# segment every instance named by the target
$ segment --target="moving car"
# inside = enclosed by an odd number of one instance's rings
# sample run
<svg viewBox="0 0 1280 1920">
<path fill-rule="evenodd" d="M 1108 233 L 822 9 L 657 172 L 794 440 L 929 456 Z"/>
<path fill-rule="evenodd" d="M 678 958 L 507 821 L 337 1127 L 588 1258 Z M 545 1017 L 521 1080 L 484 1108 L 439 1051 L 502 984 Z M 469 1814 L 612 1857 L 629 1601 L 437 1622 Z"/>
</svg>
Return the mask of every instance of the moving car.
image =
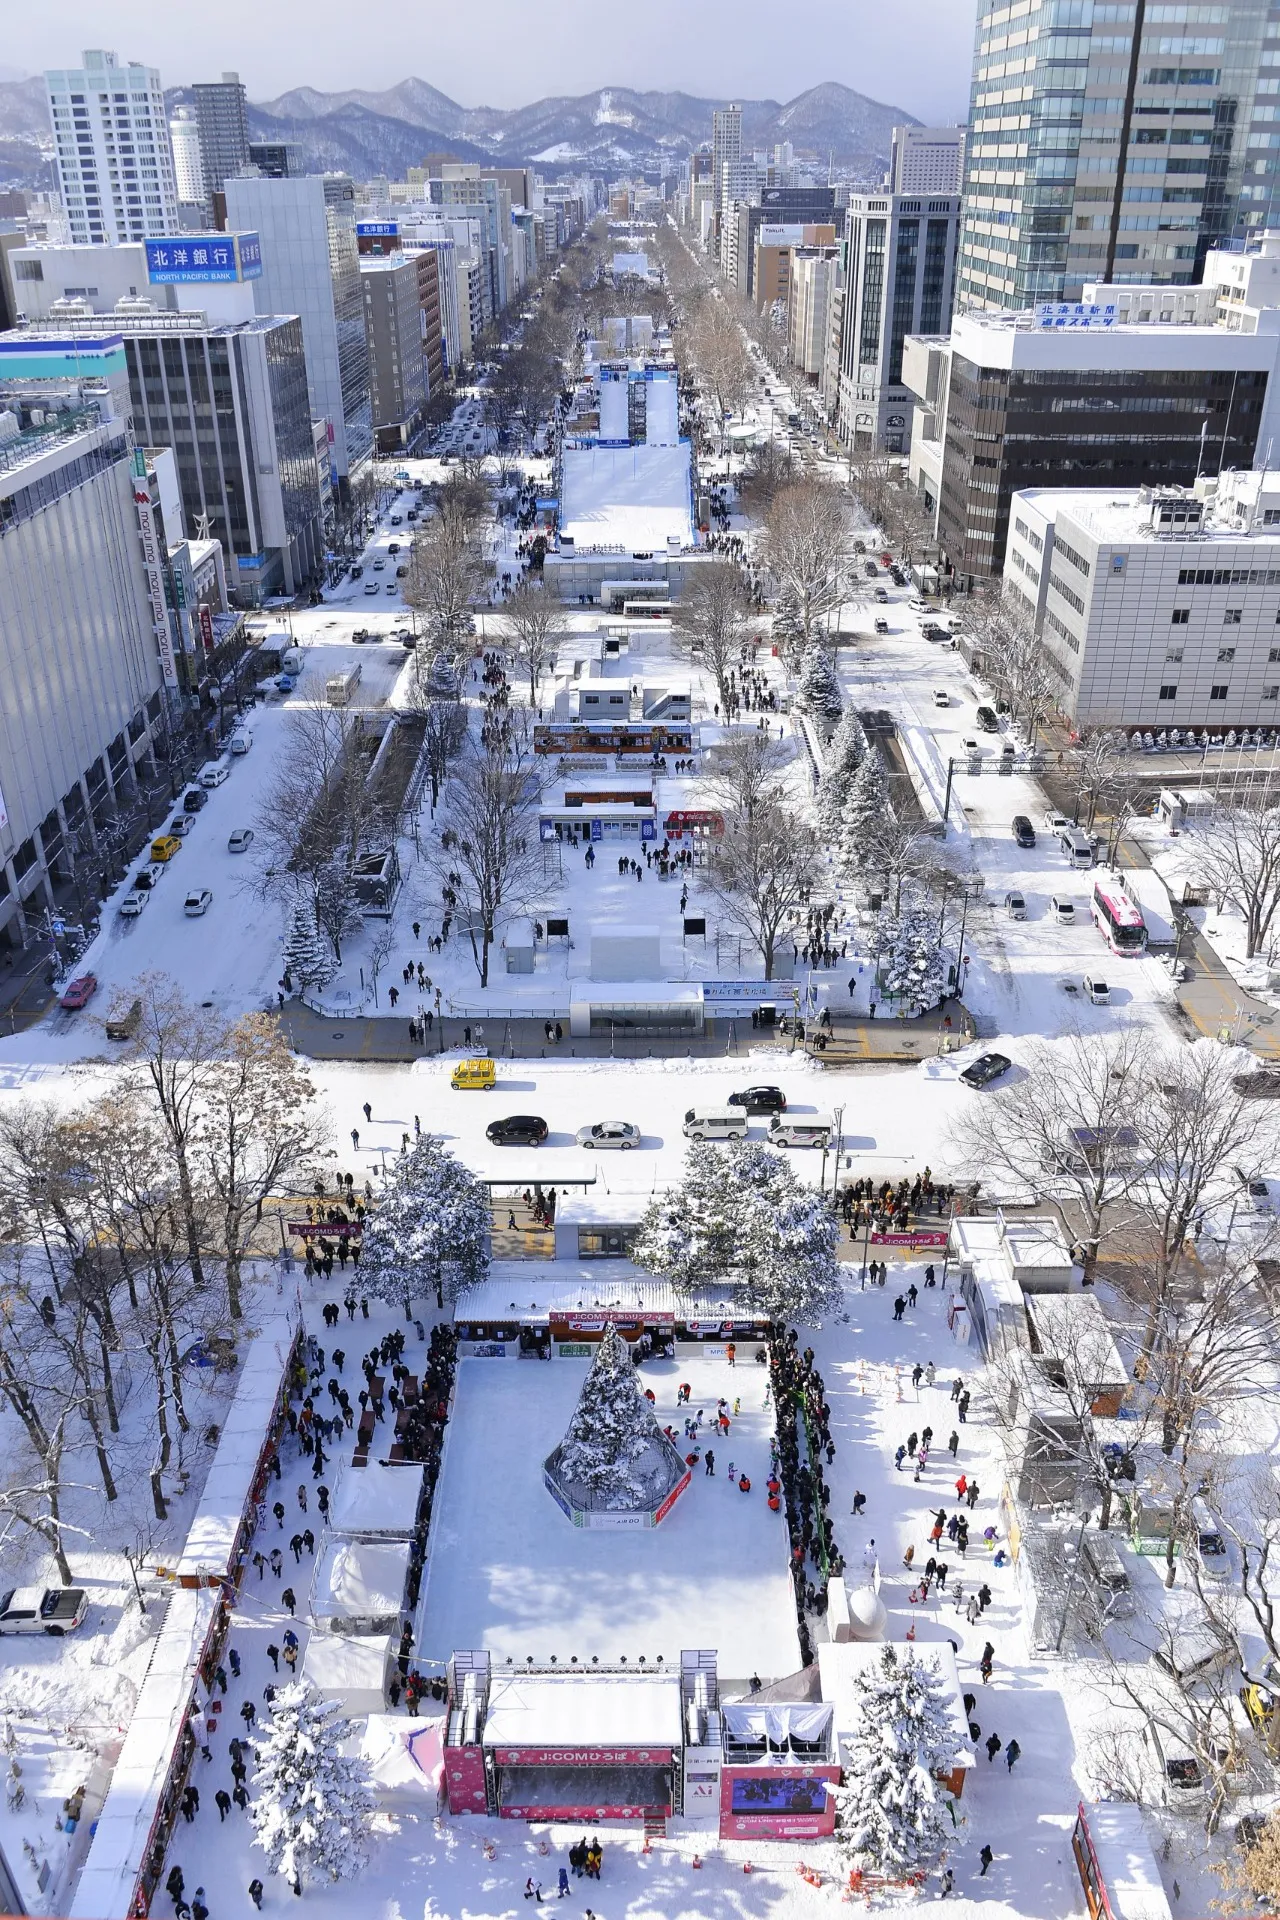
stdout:
<svg viewBox="0 0 1280 1920">
<path fill-rule="evenodd" d="M 641 1133 L 639 1128 L 628 1122 L 615 1120 L 584 1126 L 577 1131 L 576 1140 L 579 1146 L 590 1149 L 608 1149 L 631 1150 L 641 1143 Z"/>
<path fill-rule="evenodd" d="M 492 1144 L 538 1146 L 547 1139 L 549 1131 L 547 1124 L 540 1116 L 528 1115 L 513 1115 L 491 1122 L 486 1129 L 486 1137 Z"/>
<path fill-rule="evenodd" d="M 874 598 L 879 603 L 887 603 L 889 598 L 887 589 L 878 586 L 875 590 Z"/>
<path fill-rule="evenodd" d="M 209 888 L 190 891 L 186 897 L 184 904 L 184 914 L 188 917 L 200 917 L 204 915 L 212 901 L 213 895 Z"/>
<path fill-rule="evenodd" d="M 147 892 L 138 890 L 133 890 L 126 895 L 122 901 L 119 910 L 122 917 L 136 918 L 141 914 L 147 903 L 149 896 Z"/>
<path fill-rule="evenodd" d="M 97 976 L 88 971 L 70 982 L 60 997 L 58 1006 L 67 1011 L 80 1011 L 96 991 L 98 986 Z"/>
<path fill-rule="evenodd" d="M 228 845 L 228 850 L 233 853 L 242 853 L 247 851 L 254 838 L 254 829 L 242 828 L 233 831 L 229 836 Z"/>
<path fill-rule="evenodd" d="M 775 1113 L 770 1120 L 768 1137 L 771 1144 L 780 1147 L 827 1147 L 834 1131 L 834 1122 L 829 1114 L 785 1114 Z"/>
<path fill-rule="evenodd" d="M 932 692 L 932 701 L 935 708 L 949 708 L 949 694 L 945 689 L 935 688 Z"/>
<path fill-rule="evenodd" d="M 730 1105 L 722 1108 L 709 1106 L 687 1110 L 682 1127 L 685 1137 L 718 1141 L 744 1141 L 747 1136 L 747 1116 Z"/>
<path fill-rule="evenodd" d="M 1110 992 L 1108 984 L 1101 976 L 1089 972 L 1083 978 L 1083 991 L 1093 1005 L 1107 1005 L 1110 1001 Z"/>
<path fill-rule="evenodd" d="M 372 562 L 373 571 L 379 572 L 385 569 L 385 560 L 380 557 Z"/>
<path fill-rule="evenodd" d="M 1019 813 L 1013 817 L 1011 825 L 1015 840 L 1019 847 L 1026 848 L 1034 848 L 1036 844 L 1036 834 L 1029 817 Z"/>
<path fill-rule="evenodd" d="M 496 1069 L 494 1060 L 486 1057 L 461 1060 L 452 1070 L 450 1085 L 455 1090 L 492 1090 L 496 1082 Z"/>
<path fill-rule="evenodd" d="M 877 635 L 888 635 L 890 630 L 887 618 L 881 617 L 877 617 L 874 622 L 874 630 Z"/>
<path fill-rule="evenodd" d="M 980 729 L 986 732 L 994 733 L 999 731 L 999 722 L 996 712 L 989 706 L 984 704 L 978 706 L 976 713 L 976 721 Z"/>
<path fill-rule="evenodd" d="M 1058 834 L 1065 830 L 1070 830 L 1071 823 L 1060 813 L 1051 809 L 1045 812 L 1043 816 L 1043 824 L 1046 830 L 1052 834 Z"/>
<path fill-rule="evenodd" d="M 1073 902 L 1058 895 L 1051 895 L 1049 902 L 1049 909 L 1052 917 L 1059 925 L 1073 925 L 1075 921 L 1075 907 Z"/>
<path fill-rule="evenodd" d="M 200 785 L 207 790 L 215 789 L 225 782 L 229 776 L 229 769 L 225 764 L 216 763 L 205 768 L 200 776 Z"/>
<path fill-rule="evenodd" d="M 998 1053 L 989 1053 L 981 1056 L 960 1072 L 959 1079 L 972 1088 L 982 1088 L 1002 1077 L 1013 1065 L 1009 1058 Z"/>
<path fill-rule="evenodd" d="M 768 1084 L 761 1084 L 730 1093 L 728 1097 L 728 1105 L 743 1108 L 749 1115 L 785 1112 L 787 1105 L 786 1096 L 779 1087 Z"/>
<path fill-rule="evenodd" d="M 11 1590 L 0 1595 L 0 1634 L 18 1634 L 39 1633 L 60 1637 L 80 1626 L 88 1613 L 88 1596 L 86 1590 L 77 1587 L 45 1588 L 37 1586 Z"/>
<path fill-rule="evenodd" d="M 253 743 L 253 734 L 248 728 L 240 728 L 232 736 L 229 743 L 230 753 L 235 756 L 243 756 L 249 752 Z"/>
<path fill-rule="evenodd" d="M 961 741 L 961 748 L 967 755 L 974 756 L 981 754 L 983 750 L 975 736 L 965 734 Z"/>
<path fill-rule="evenodd" d="M 364 570 L 363 565 L 359 563 L 355 563 L 350 568 L 350 579 L 354 581 L 359 579 L 362 575 Z"/>
<path fill-rule="evenodd" d="M 379 590 L 379 583 L 372 581 L 365 584 L 364 592 L 366 596 L 376 595 Z"/>
<path fill-rule="evenodd" d="M 1020 891 L 1012 890 L 1005 893 L 1004 898 L 1004 905 L 1007 916 L 1012 920 L 1018 921 L 1025 920 L 1027 912 L 1025 897 Z"/>
</svg>

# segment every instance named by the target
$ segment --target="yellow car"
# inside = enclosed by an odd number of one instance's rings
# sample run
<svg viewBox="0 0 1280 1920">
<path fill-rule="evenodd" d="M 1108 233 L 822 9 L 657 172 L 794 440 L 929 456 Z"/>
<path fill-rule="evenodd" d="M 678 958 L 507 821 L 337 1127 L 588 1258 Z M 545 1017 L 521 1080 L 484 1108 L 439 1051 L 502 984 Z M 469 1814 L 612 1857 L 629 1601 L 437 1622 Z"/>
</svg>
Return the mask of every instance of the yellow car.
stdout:
<svg viewBox="0 0 1280 1920">
<path fill-rule="evenodd" d="M 165 835 L 156 838 L 151 842 L 150 857 L 152 861 L 166 863 L 182 848 L 182 839 L 173 835 Z"/>
<path fill-rule="evenodd" d="M 494 1060 L 487 1058 L 472 1058 L 460 1061 L 451 1073 L 451 1087 L 456 1090 L 492 1090 L 496 1083 L 496 1070 Z"/>
</svg>

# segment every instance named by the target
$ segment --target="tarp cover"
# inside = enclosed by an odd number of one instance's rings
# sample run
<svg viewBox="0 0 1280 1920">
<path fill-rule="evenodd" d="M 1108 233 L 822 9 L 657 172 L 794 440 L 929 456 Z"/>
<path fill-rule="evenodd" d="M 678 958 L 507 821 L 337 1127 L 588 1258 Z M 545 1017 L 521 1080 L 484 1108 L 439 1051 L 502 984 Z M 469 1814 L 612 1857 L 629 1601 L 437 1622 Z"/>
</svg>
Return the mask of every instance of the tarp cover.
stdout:
<svg viewBox="0 0 1280 1920">
<path fill-rule="evenodd" d="M 809 1705 L 781 1703 L 772 1705 L 727 1704 L 722 1708 L 725 1730 L 741 1738 L 759 1741 L 766 1738 L 771 1746 L 783 1747 L 792 1738 L 808 1742 L 820 1740 L 831 1721 L 833 1710 L 831 1704 Z"/>
<path fill-rule="evenodd" d="M 384 1687 L 391 1651 L 391 1635 L 353 1636 L 314 1631 L 309 1638 L 303 1660 L 300 1678 L 314 1687 L 323 1698 L 340 1701 L 348 1713 L 361 1715 L 380 1711 L 386 1704 Z"/>
<path fill-rule="evenodd" d="M 330 1499 L 329 1526 L 334 1532 L 361 1535 L 390 1535 L 408 1539 L 414 1532 L 424 1470 L 421 1466 L 372 1463 L 363 1468 L 346 1467 Z"/>
<path fill-rule="evenodd" d="M 317 1621 L 368 1622 L 371 1630 L 383 1630 L 381 1622 L 397 1620 L 401 1612 L 409 1562 L 408 1543 L 377 1543 L 333 1538 L 325 1549 L 315 1575 L 312 1612 Z"/>
</svg>

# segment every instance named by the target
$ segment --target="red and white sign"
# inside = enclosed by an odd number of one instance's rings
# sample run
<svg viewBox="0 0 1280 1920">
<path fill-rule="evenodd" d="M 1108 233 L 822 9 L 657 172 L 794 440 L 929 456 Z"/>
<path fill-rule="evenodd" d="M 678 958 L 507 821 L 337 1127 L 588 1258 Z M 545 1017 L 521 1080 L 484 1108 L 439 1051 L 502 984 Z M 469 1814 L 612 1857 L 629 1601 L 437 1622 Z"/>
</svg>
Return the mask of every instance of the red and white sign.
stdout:
<svg viewBox="0 0 1280 1920">
<path fill-rule="evenodd" d="M 553 1311 L 549 1317 L 558 1326 L 562 1325 L 576 1333 L 601 1333 L 607 1324 L 613 1324 L 622 1329 L 639 1330 L 648 1325 L 674 1325 L 674 1313 L 661 1311 L 638 1311 L 633 1308 L 595 1309 L 591 1315 L 560 1315 Z"/>
<path fill-rule="evenodd" d="M 669 1816 L 672 1810 L 670 1804 L 654 1806 L 628 1805 L 596 1805 L 578 1804 L 549 1806 L 535 1805 L 503 1805 L 500 1809 L 500 1818 L 571 1823 L 610 1820 L 641 1821 L 651 1815 Z"/>
<path fill-rule="evenodd" d="M 948 1229 L 912 1229 L 900 1231 L 872 1232 L 869 1237 L 869 1244 L 902 1247 L 910 1249 L 945 1249 L 949 1239 Z"/>
<path fill-rule="evenodd" d="M 498 1764 L 506 1766 L 612 1766 L 633 1765 L 666 1766 L 672 1764 L 673 1748 L 639 1749 L 624 1747 L 605 1747 L 517 1748 L 503 1747 L 494 1750 L 494 1757 Z"/>
<path fill-rule="evenodd" d="M 680 1496 L 690 1484 L 692 1476 L 691 1471 L 687 1471 L 682 1478 L 673 1488 L 654 1514 L 654 1526 L 658 1525 L 669 1513 Z"/>
</svg>

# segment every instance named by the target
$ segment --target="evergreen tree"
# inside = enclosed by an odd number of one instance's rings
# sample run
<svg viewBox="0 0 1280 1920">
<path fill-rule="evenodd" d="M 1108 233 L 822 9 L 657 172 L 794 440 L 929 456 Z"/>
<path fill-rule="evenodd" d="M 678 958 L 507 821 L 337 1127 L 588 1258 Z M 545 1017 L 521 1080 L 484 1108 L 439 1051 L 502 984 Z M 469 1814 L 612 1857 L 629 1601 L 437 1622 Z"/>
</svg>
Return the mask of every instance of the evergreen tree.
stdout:
<svg viewBox="0 0 1280 1920">
<path fill-rule="evenodd" d="M 843 811 L 854 779 L 868 751 L 868 742 L 856 709 L 850 705 L 845 710 L 828 744 L 816 803 L 819 823 L 828 844 L 839 842 Z"/>
<path fill-rule="evenodd" d="M 951 1828 L 944 1790 L 936 1777 L 939 1770 L 951 1768 L 958 1744 L 937 1667 L 909 1651 L 901 1660 L 892 1646 L 883 1646 L 878 1661 L 855 1676 L 859 1733 L 845 1744 L 844 1784 L 835 1790 L 837 1844 L 853 1865 L 898 1879 L 935 1870 L 943 1861 Z"/>
<path fill-rule="evenodd" d="M 773 640 L 785 662 L 794 662 L 804 647 L 805 633 L 801 610 L 793 594 L 784 589 L 779 595 L 774 607 L 772 625 Z"/>
<path fill-rule="evenodd" d="M 396 1163 L 376 1210 L 366 1219 L 363 1233 L 360 1268 L 361 1288 L 390 1303 L 402 1302 L 408 1320 L 412 1298 L 432 1286 L 442 1307 L 447 1287 L 450 1298 L 486 1276 L 489 1262 L 487 1244 L 492 1215 L 487 1190 L 437 1138 L 424 1132 Z"/>
<path fill-rule="evenodd" d="M 338 969 L 328 942 L 317 927 L 314 912 L 304 904 L 299 904 L 294 910 L 284 944 L 284 966 L 296 985 L 302 987 L 325 984 Z"/>
<path fill-rule="evenodd" d="M 887 777 L 878 751 L 868 750 L 850 786 L 841 817 L 839 856 L 841 868 L 850 877 L 876 873 L 883 826 L 891 814 Z"/>
<path fill-rule="evenodd" d="M 820 1195 L 802 1181 L 784 1157 L 761 1142 L 733 1143 L 727 1150 L 696 1140 L 690 1146 L 680 1182 L 665 1193 L 655 1195 L 641 1223 L 631 1256 L 635 1264 L 668 1279 L 680 1292 L 727 1285 L 741 1287 L 748 1303 L 779 1317 L 814 1321 L 836 1304 L 841 1293 L 837 1223 Z"/>
<path fill-rule="evenodd" d="M 903 999 L 923 1011 L 938 1005 L 946 991 L 946 959 L 938 938 L 937 908 L 925 902 L 906 901 L 897 916 L 882 915 L 872 932 L 871 953 L 877 964 L 877 976 L 881 997 Z"/>
<path fill-rule="evenodd" d="M 250 1735 L 257 1759 L 249 1810 L 256 1844 L 266 1852 L 270 1871 L 283 1874 L 297 1890 L 309 1874 L 326 1875 L 332 1882 L 353 1877 L 365 1863 L 364 1831 L 375 1804 L 363 1764 L 342 1754 L 339 1747 L 352 1731 L 351 1723 L 335 1717 L 338 1703 L 322 1701 L 305 1683 L 293 1682 L 277 1689 L 266 1726 Z"/>
<path fill-rule="evenodd" d="M 592 1496 L 596 1504 L 621 1510 L 645 1498 L 653 1468 L 665 1459 L 666 1451 L 652 1406 L 643 1396 L 628 1349 L 611 1323 L 598 1346 L 558 1456 L 559 1475 Z"/>
<path fill-rule="evenodd" d="M 817 720 L 830 723 L 838 720 L 843 710 L 843 699 L 831 653 L 826 645 L 816 639 L 811 641 L 805 653 L 799 677 L 798 696 L 802 708 Z"/>
</svg>

